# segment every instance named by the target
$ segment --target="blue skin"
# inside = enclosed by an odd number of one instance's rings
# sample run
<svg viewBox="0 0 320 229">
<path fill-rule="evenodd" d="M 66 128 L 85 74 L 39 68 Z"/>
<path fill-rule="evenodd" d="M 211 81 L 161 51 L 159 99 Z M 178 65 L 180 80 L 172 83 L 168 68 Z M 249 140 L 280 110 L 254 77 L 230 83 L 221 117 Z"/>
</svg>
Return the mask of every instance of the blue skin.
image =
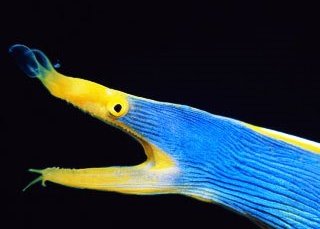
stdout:
<svg viewBox="0 0 320 229">
<path fill-rule="evenodd" d="M 242 214 L 256 219 L 276 228 L 320 228 L 320 205 L 319 201 L 320 193 L 320 154 L 313 153 L 284 142 L 263 135 L 249 128 L 239 121 L 218 116 L 186 106 L 157 102 L 136 97 L 129 96 L 130 109 L 127 114 L 117 120 L 133 129 L 149 142 L 155 145 L 168 154 L 177 162 L 182 174 L 175 179 L 174 184 L 183 194 L 200 198 L 226 206 Z M 9 51 L 18 57 L 17 61 L 20 66 L 30 77 L 34 77 L 44 71 L 50 71 L 51 67 L 50 63 L 44 54 L 38 50 L 31 50 L 25 46 L 15 45 Z M 42 67 L 38 68 L 38 61 Z"/>
<path fill-rule="evenodd" d="M 281 141 L 267 137 L 252 130 L 239 121 L 218 116 L 186 106 L 176 105 L 168 103 L 160 103 L 135 97 L 129 97 L 130 111 L 123 117 L 118 120 L 127 125 L 139 133 L 146 139 L 167 153 L 177 161 L 182 173 L 175 181 L 175 185 L 181 189 L 184 194 L 206 199 L 226 206 L 240 213 L 257 219 L 277 228 L 320 228 L 320 206 L 319 202 L 320 192 L 320 155 L 306 151 L 302 149 Z"/>
</svg>

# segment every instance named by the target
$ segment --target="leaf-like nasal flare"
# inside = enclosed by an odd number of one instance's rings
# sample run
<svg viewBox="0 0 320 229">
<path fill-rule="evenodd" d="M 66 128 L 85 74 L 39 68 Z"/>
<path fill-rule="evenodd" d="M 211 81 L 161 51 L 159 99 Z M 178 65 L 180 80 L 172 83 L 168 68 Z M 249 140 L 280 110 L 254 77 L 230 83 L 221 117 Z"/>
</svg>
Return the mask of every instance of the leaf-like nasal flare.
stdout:
<svg viewBox="0 0 320 229">
<path fill-rule="evenodd" d="M 21 70 L 26 73 L 29 77 L 34 78 L 40 78 L 46 76 L 48 72 L 54 71 L 54 69 L 52 65 L 47 57 L 42 51 L 35 49 L 31 49 L 26 46 L 19 44 L 15 44 L 9 48 L 9 53 L 13 56 Z"/>
<path fill-rule="evenodd" d="M 80 188 L 85 188 L 106 191 L 114 191 L 126 193 L 139 194 L 175 193 L 174 180 L 178 174 L 178 169 L 174 160 L 168 155 L 155 145 L 153 145 L 146 141 L 137 133 L 124 123 L 119 121 L 119 117 L 126 115 L 130 108 L 129 95 L 120 91 L 114 90 L 93 82 L 79 78 L 64 75 L 56 71 L 45 54 L 38 50 L 31 49 L 23 45 L 18 44 L 12 46 L 9 51 L 16 60 L 21 69 L 30 77 L 39 79 L 52 95 L 68 102 L 97 118 L 105 122 L 116 126 L 136 138 L 143 146 L 147 155 L 147 161 L 137 166 L 119 166 L 100 168 L 74 169 L 56 168 L 48 168 L 41 170 L 29 169 L 30 172 L 42 174 L 26 186 L 23 191 L 27 190 L 31 186 L 38 182 L 42 182 L 42 186 L 47 181 L 71 187 Z M 122 113 L 116 109 L 120 104 Z"/>
<path fill-rule="evenodd" d="M 86 80 L 78 78 L 66 76 L 56 71 L 47 57 L 42 51 L 35 49 L 31 49 L 26 46 L 19 44 L 15 44 L 9 49 L 9 53 L 13 56 L 20 68 L 31 78 L 38 78 L 49 91 L 54 96 L 64 100 L 89 113 L 100 119 L 104 120 L 107 113 L 106 111 L 106 107 L 109 101 L 116 95 L 120 95 L 121 93 L 107 88 L 102 85 Z"/>
</svg>

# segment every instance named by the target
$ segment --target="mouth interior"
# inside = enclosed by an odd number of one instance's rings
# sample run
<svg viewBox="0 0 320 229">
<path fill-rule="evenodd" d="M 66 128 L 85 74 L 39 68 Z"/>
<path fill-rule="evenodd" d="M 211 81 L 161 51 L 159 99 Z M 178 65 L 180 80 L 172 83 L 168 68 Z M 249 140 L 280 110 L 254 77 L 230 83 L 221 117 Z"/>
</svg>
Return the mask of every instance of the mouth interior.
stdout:
<svg viewBox="0 0 320 229">
<path fill-rule="evenodd" d="M 120 129 L 125 133 L 131 137 L 139 143 L 141 149 L 141 145 L 142 146 L 144 153 L 144 161 L 140 162 L 140 164 L 143 163 L 150 162 L 155 163 L 155 159 L 154 152 L 153 148 L 150 143 L 149 143 L 133 131 L 128 128 L 123 128 L 125 127 L 115 125 L 116 127 Z"/>
<path fill-rule="evenodd" d="M 48 82 L 51 82 L 51 78 L 46 78 L 53 75 L 48 73 L 57 73 L 44 53 L 40 51 L 35 49 L 31 49 L 23 45 L 18 44 L 12 46 L 9 51 L 13 56 L 16 60 L 21 69 L 30 77 L 40 79 L 45 85 L 53 95 L 64 100 L 68 101 L 68 97 L 64 97 L 65 95 L 69 95 L 70 91 L 66 94 L 62 93 L 62 97 L 59 90 L 50 84 L 52 88 L 47 85 Z M 169 157 L 154 145 L 148 142 L 142 137 L 137 133 L 129 128 L 123 125 L 118 125 L 114 122 L 108 123 L 120 129 L 134 138 L 140 143 L 144 150 L 145 155 L 142 162 L 133 165 L 141 164 L 156 165 L 156 162 L 160 164 L 164 161 L 170 161 L 170 157 Z M 74 144 L 70 144 L 70 139 L 64 140 L 59 139 L 59 144 L 54 144 L 54 146 L 50 147 L 50 151 L 54 153 L 59 152 L 70 152 L 70 161 L 74 161 L 78 157 L 74 152 L 81 143 L 82 142 L 77 138 Z M 89 149 L 87 154 L 89 158 L 95 156 L 90 153 L 94 147 L 90 145 L 88 147 Z M 106 156 L 108 153 L 108 147 L 101 146 L 102 150 L 98 150 L 102 156 L 104 154 L 104 150 L 106 147 Z M 71 145 L 69 149 L 65 147 L 60 143 L 64 143 L 67 145 Z M 100 91 L 100 86 L 97 90 L 97 87 L 90 84 L 95 90 Z M 113 145 L 112 141 L 108 141 L 105 145 Z M 40 173 L 40 170 L 29 170 L 32 172 Z M 59 78 L 62 81 L 57 81 L 63 84 L 70 81 L 64 81 Z M 62 153 L 62 157 L 67 156 L 69 154 Z M 51 138 L 48 142 L 48 145 L 52 144 Z M 88 143 L 87 139 L 84 138 L 82 139 Z M 169 163 L 168 165 L 170 166 L 173 164 Z M 139 149 L 137 150 L 134 149 L 134 151 L 139 151 Z M 100 167 L 106 167 L 105 165 Z M 39 181 L 39 177 L 37 181 L 35 182 Z M 105 142 L 105 139 L 102 141 Z M 81 81 L 77 81 L 78 83 Z M 51 89 L 55 88 L 55 90 Z M 76 102 L 73 103 L 77 104 Z"/>
</svg>

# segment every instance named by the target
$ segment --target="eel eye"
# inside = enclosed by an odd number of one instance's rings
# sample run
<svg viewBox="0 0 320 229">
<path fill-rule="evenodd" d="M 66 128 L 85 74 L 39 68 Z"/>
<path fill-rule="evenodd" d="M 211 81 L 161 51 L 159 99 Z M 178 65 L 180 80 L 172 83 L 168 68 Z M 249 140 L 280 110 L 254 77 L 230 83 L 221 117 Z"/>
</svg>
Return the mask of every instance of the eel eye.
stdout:
<svg viewBox="0 0 320 229">
<path fill-rule="evenodd" d="M 108 105 L 108 110 L 110 114 L 114 117 L 118 118 L 126 114 L 128 110 L 128 104 L 124 101 L 120 101 L 120 100 L 118 101 L 114 101 L 109 104 Z"/>
<path fill-rule="evenodd" d="M 121 104 L 116 104 L 114 107 L 114 111 L 118 113 L 121 112 L 122 107 Z"/>
</svg>

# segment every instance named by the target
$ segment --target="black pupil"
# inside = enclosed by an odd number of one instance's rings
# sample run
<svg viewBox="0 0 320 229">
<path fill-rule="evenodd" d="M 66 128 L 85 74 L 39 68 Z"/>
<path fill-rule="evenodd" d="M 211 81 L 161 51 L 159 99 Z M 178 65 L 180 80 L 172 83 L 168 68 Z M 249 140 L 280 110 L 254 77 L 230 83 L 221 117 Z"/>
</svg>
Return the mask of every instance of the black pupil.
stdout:
<svg viewBox="0 0 320 229">
<path fill-rule="evenodd" d="M 122 107 L 120 104 L 116 104 L 114 107 L 114 110 L 118 113 L 121 111 Z"/>
</svg>

